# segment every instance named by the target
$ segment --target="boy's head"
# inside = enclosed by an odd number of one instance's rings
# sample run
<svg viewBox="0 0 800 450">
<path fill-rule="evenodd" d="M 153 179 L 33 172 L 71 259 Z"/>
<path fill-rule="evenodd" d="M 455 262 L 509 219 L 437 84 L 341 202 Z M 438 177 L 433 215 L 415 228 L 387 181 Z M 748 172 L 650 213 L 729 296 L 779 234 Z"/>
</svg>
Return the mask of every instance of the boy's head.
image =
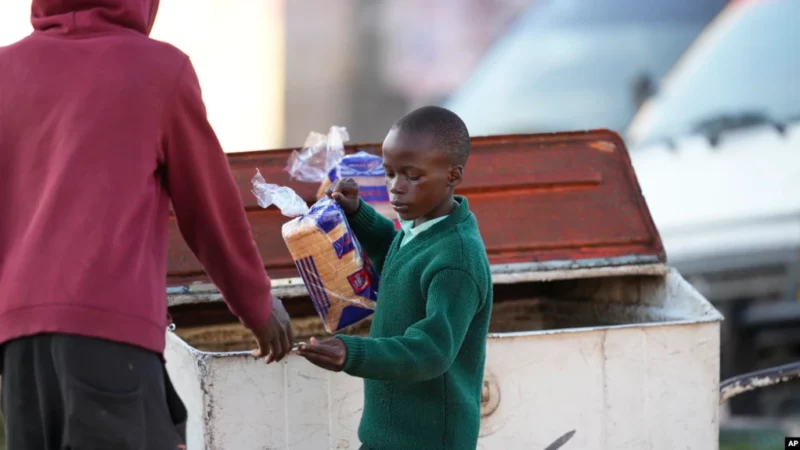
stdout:
<svg viewBox="0 0 800 450">
<path fill-rule="evenodd" d="M 413 111 L 399 119 L 392 127 L 383 144 L 382 150 L 387 186 L 394 209 L 403 220 L 417 220 L 421 222 L 448 214 L 451 210 L 454 189 L 462 180 L 464 168 L 470 151 L 470 138 L 466 125 L 457 115 L 446 109 L 434 106 L 426 106 Z"/>
</svg>

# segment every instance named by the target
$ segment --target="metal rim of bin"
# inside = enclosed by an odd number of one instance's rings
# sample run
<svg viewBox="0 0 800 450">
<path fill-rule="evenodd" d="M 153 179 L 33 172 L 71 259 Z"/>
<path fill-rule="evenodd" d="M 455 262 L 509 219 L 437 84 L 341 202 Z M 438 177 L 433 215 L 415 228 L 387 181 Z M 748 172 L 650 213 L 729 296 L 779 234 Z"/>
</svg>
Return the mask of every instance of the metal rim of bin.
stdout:
<svg viewBox="0 0 800 450">
<path fill-rule="evenodd" d="M 639 275 L 660 276 L 666 275 L 670 269 L 667 265 L 657 262 L 655 258 L 644 257 L 640 258 L 621 258 L 561 261 L 551 261 L 540 263 L 524 263 L 491 265 L 492 284 L 510 284 L 522 282 L 541 282 L 571 279 L 602 277 Z M 186 304 L 222 301 L 222 296 L 212 283 L 195 283 L 190 285 L 175 286 L 167 289 L 168 307 Z M 271 279 L 273 296 L 283 299 L 303 297 L 309 295 L 301 277 Z M 638 260 L 639 264 L 627 265 Z"/>
</svg>

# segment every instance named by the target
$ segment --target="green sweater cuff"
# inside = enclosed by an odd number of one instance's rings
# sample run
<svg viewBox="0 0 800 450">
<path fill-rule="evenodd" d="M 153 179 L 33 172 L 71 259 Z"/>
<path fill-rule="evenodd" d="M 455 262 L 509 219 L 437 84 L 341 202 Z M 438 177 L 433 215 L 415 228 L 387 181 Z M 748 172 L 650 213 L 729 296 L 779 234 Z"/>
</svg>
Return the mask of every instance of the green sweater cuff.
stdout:
<svg viewBox="0 0 800 450">
<path fill-rule="evenodd" d="M 364 339 L 357 336 L 342 335 L 336 337 L 344 342 L 347 352 L 345 362 L 342 371 L 351 375 L 356 375 L 365 358 L 366 351 L 365 353 Z"/>
<path fill-rule="evenodd" d="M 348 221 L 358 234 L 358 230 L 367 230 L 374 227 L 379 216 L 373 207 L 367 203 L 363 199 L 359 199 L 359 207 L 355 213 L 347 216 Z"/>
</svg>

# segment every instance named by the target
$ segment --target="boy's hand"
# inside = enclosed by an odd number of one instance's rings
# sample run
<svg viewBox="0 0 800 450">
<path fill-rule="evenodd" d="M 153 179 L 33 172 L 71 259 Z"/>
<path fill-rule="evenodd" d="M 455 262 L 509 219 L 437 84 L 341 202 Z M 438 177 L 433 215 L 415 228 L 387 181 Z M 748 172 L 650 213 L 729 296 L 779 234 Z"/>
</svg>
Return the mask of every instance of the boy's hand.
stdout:
<svg viewBox="0 0 800 450">
<path fill-rule="evenodd" d="M 258 344 L 258 348 L 252 351 L 252 355 L 257 358 L 266 357 L 265 361 L 268 364 L 274 361 L 281 361 L 291 350 L 292 343 L 294 338 L 290 318 L 281 301 L 277 298 L 273 298 L 273 310 L 269 320 L 265 326 L 258 330 L 253 330 L 254 336 Z"/>
<path fill-rule="evenodd" d="M 298 354 L 306 359 L 310 362 L 324 369 L 336 372 L 341 371 L 346 360 L 347 354 L 347 349 L 344 343 L 341 339 L 335 338 L 327 339 L 320 342 L 312 337 L 309 344 L 304 344 L 299 347 Z"/>
<path fill-rule="evenodd" d="M 359 207 L 359 186 L 355 180 L 351 178 L 345 178 L 347 179 L 338 180 L 326 189 L 326 194 L 338 203 L 346 214 L 350 215 L 356 213 Z"/>
</svg>

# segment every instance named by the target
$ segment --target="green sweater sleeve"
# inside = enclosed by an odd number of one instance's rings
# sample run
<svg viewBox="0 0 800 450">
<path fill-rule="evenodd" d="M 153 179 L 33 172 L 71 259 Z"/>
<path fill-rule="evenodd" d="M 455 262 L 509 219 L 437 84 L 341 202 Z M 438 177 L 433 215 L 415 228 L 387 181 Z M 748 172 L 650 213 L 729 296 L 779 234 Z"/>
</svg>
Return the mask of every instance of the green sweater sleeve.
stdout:
<svg viewBox="0 0 800 450">
<path fill-rule="evenodd" d="M 403 336 L 388 338 L 370 338 L 343 335 L 338 337 L 343 340 L 347 348 L 347 357 L 343 371 L 351 375 L 369 379 L 381 380 L 424 381 L 438 377 L 448 370 L 458 353 L 469 326 L 481 303 L 481 296 L 477 285 L 471 276 L 462 270 L 447 268 L 435 273 L 427 290 L 426 316 L 407 330 Z"/>
<path fill-rule="evenodd" d="M 358 211 L 347 217 L 349 223 L 357 239 L 378 272 L 379 274 L 382 270 L 383 264 L 390 247 L 397 233 L 394 223 L 380 214 L 371 206 L 361 199 Z"/>
</svg>

